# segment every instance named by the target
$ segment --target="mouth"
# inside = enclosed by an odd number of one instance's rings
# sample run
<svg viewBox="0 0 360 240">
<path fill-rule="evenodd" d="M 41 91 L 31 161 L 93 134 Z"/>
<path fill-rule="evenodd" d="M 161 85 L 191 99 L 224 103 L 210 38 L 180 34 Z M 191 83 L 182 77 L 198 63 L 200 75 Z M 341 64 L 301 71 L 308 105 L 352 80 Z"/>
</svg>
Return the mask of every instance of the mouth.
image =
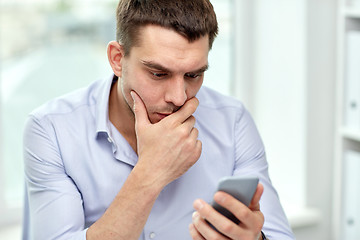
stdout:
<svg viewBox="0 0 360 240">
<path fill-rule="evenodd" d="M 156 113 L 156 114 L 160 119 L 160 120 L 172 114 L 170 113 Z"/>
</svg>

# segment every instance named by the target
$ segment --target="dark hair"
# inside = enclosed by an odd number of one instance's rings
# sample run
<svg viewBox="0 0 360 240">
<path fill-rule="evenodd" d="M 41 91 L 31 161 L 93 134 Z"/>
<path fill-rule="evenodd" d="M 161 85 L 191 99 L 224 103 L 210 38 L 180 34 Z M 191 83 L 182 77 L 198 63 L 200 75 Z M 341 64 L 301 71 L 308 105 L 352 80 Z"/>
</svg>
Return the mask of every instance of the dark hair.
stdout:
<svg viewBox="0 0 360 240">
<path fill-rule="evenodd" d="M 124 46 L 125 55 L 129 54 L 131 47 L 137 45 L 139 38 L 138 34 L 140 28 L 149 24 L 157 25 L 174 30 L 186 38 L 191 42 L 207 35 L 209 36 L 209 51 L 211 48 L 214 40 L 218 32 L 218 25 L 215 13 L 212 5 L 209 0 L 120 0 L 117 9 L 117 26 L 116 39 Z"/>
</svg>

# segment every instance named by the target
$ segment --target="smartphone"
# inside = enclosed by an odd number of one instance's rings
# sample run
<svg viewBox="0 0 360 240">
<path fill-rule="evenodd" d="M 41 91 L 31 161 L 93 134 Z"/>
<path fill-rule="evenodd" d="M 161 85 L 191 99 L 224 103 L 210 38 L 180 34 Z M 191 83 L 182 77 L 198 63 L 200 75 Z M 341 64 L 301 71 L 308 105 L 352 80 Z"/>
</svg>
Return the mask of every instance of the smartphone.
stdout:
<svg viewBox="0 0 360 240">
<path fill-rule="evenodd" d="M 249 206 L 257 188 L 258 183 L 260 178 L 253 176 L 240 177 L 238 176 L 231 176 L 229 177 L 225 177 L 220 180 L 217 187 L 217 191 L 222 191 L 227 193 L 231 195 L 247 206 Z M 234 223 L 239 224 L 240 222 L 232 213 L 223 207 L 218 204 L 214 200 L 211 206 L 223 215 L 234 222 Z"/>
</svg>

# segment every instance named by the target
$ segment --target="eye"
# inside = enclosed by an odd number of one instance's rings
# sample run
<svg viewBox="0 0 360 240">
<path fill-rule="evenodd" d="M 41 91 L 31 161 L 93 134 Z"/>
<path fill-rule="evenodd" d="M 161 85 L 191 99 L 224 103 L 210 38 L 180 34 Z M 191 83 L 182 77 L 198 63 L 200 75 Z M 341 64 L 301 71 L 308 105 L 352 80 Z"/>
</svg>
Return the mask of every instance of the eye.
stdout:
<svg viewBox="0 0 360 240">
<path fill-rule="evenodd" d="M 202 72 L 201 74 L 188 73 L 186 74 L 185 75 L 186 78 L 194 79 L 198 78 L 202 76 Z"/>
<path fill-rule="evenodd" d="M 152 72 L 150 71 L 151 76 L 155 78 L 162 78 L 168 75 L 166 74 L 168 73 L 162 73 Z"/>
</svg>

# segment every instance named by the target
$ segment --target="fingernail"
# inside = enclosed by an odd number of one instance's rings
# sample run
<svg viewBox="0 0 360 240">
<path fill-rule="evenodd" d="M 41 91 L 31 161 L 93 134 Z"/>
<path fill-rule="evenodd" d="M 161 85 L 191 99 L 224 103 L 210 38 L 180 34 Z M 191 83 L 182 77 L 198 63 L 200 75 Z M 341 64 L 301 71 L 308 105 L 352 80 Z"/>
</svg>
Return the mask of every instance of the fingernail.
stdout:
<svg viewBox="0 0 360 240">
<path fill-rule="evenodd" d="M 196 210 L 192 215 L 193 220 L 194 219 L 198 217 L 199 215 L 199 214 Z"/>
<path fill-rule="evenodd" d="M 203 205 L 201 201 L 200 200 L 196 200 L 194 203 L 194 208 L 197 210 L 201 210 L 203 207 Z"/>
<path fill-rule="evenodd" d="M 131 90 L 130 94 L 134 102 L 135 102 L 135 98 L 133 90 L 132 92 Z"/>
<path fill-rule="evenodd" d="M 223 203 L 225 198 L 224 197 L 221 193 L 216 193 L 214 196 L 214 200 L 218 203 Z"/>
</svg>

